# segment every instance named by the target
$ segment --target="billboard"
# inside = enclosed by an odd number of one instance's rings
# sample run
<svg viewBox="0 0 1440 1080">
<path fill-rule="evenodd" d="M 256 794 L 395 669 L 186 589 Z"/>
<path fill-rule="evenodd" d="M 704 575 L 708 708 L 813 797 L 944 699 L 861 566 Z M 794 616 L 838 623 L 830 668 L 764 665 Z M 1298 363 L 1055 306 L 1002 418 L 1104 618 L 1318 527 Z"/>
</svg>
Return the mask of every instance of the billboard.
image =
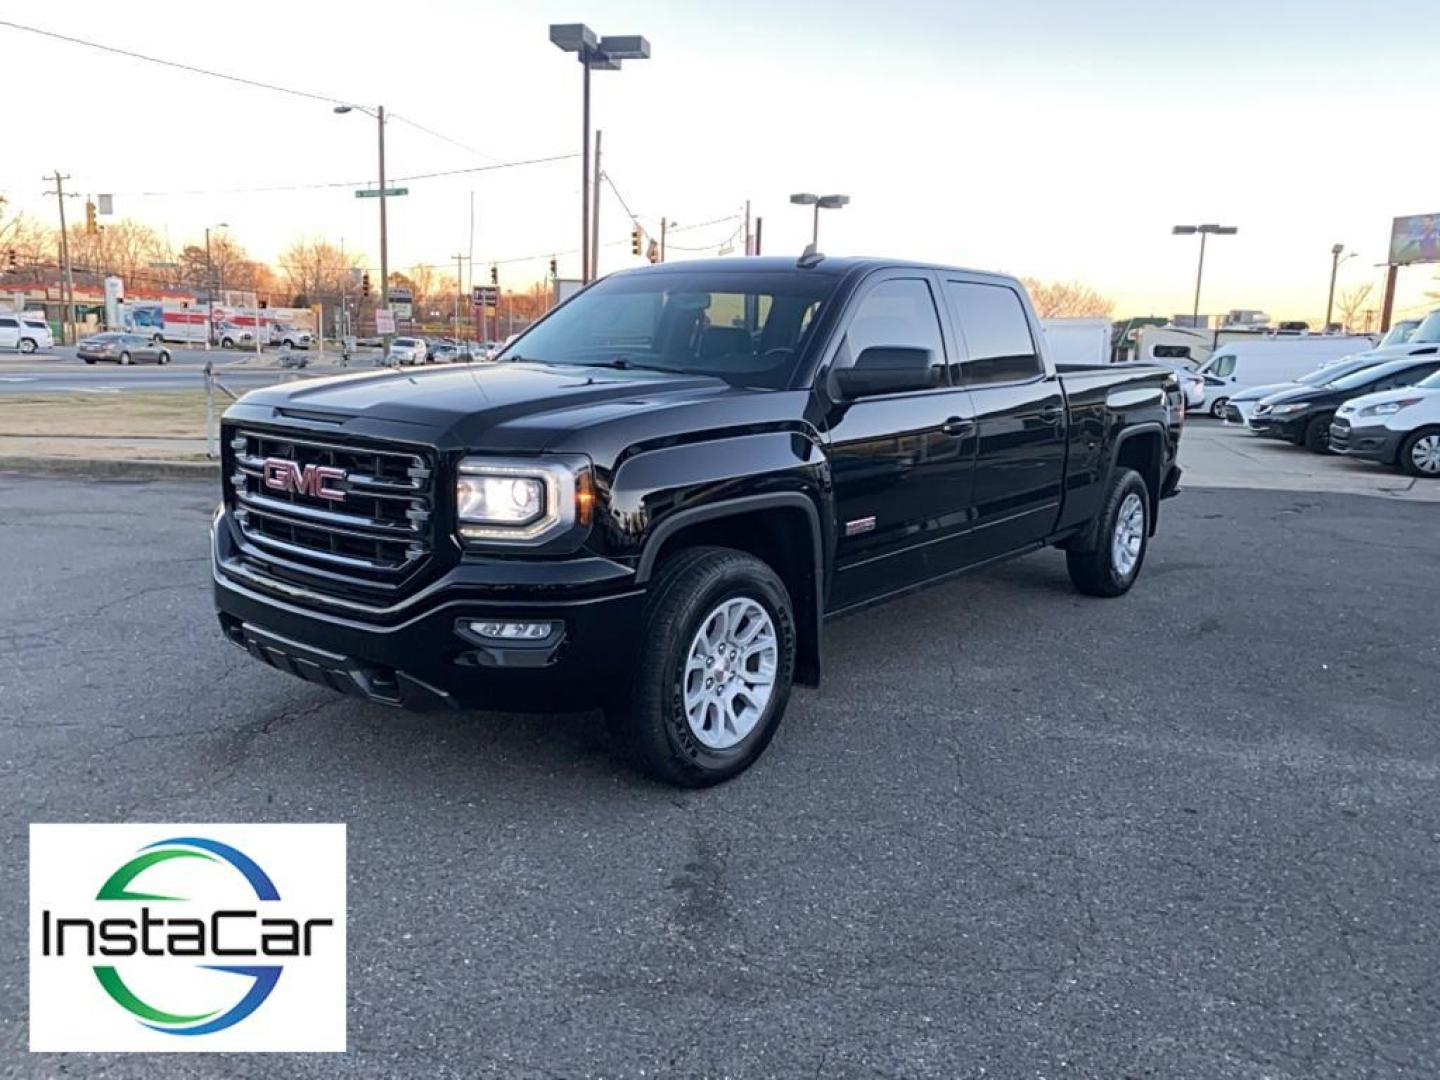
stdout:
<svg viewBox="0 0 1440 1080">
<path fill-rule="evenodd" d="M 1440 262 L 1440 213 L 1395 218 L 1393 222 L 1388 262 L 1394 265 Z"/>
</svg>

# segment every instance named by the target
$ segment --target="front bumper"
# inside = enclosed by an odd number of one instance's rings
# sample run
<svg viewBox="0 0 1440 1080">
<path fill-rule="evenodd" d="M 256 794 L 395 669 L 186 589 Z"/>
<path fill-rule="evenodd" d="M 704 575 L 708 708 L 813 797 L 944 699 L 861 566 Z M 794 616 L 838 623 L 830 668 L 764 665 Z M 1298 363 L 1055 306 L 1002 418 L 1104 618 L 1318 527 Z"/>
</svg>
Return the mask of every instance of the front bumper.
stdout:
<svg viewBox="0 0 1440 1080">
<path fill-rule="evenodd" d="M 253 578 L 242 577 L 234 538 L 222 513 L 212 528 L 212 563 L 216 611 L 226 638 L 266 664 L 331 689 L 385 704 L 415 709 L 468 708 L 529 712 L 592 707 L 625 681 L 633 668 L 644 594 L 627 576 L 617 573 L 609 591 L 549 589 L 517 590 L 513 585 L 487 584 L 474 567 L 461 565 L 392 613 L 378 616 L 322 610 L 299 595 L 275 596 Z M 467 628 L 471 621 L 553 622 L 559 626 L 548 638 L 537 642 L 505 643 L 479 638 Z"/>
<path fill-rule="evenodd" d="M 1390 464 L 1394 463 L 1398 454 L 1398 449 L 1404 433 L 1394 431 L 1383 425 L 1353 426 L 1347 421 L 1337 420 L 1331 423 L 1329 435 L 1331 449 L 1334 453 Z"/>
<path fill-rule="evenodd" d="M 1282 439 L 1291 442 L 1299 442 L 1303 436 L 1306 426 L 1311 418 L 1311 414 L 1278 417 L 1268 415 L 1252 415 L 1247 423 L 1249 430 L 1263 437 Z"/>
</svg>

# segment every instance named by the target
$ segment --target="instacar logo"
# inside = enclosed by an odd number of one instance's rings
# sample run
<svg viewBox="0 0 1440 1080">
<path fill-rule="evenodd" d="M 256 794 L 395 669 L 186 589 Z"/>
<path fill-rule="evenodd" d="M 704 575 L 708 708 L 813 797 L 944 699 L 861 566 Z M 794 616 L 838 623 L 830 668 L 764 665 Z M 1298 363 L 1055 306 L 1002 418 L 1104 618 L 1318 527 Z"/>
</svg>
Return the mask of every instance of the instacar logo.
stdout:
<svg viewBox="0 0 1440 1080">
<path fill-rule="evenodd" d="M 119 825 L 31 825 L 31 1050 L 344 1050 L 344 825 L 139 826 Z M 77 896 L 73 886 L 85 878 L 100 882 Z"/>
</svg>

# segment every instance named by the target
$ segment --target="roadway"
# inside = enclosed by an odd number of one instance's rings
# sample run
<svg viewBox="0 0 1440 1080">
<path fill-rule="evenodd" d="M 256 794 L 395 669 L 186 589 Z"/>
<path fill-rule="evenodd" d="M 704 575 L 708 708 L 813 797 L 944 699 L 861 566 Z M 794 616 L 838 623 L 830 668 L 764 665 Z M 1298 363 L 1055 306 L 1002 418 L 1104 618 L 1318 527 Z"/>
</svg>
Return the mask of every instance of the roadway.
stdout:
<svg viewBox="0 0 1440 1080">
<path fill-rule="evenodd" d="M 138 364 L 126 367 L 113 363 L 87 364 L 77 358 L 73 347 L 57 347 L 53 352 L 28 356 L 10 353 L 0 356 L 0 394 L 70 393 L 81 392 L 173 391 L 203 388 L 205 363 L 210 362 L 228 387 L 250 389 L 295 377 L 295 370 L 278 367 L 278 351 L 266 351 L 258 359 L 253 351 L 210 350 L 170 346 L 171 363 L 163 367 L 152 364 Z M 310 357 L 306 373 L 319 375 L 343 372 L 339 355 L 328 350 L 323 358 L 314 352 L 295 354 Z M 373 367 L 376 353 L 367 351 L 357 354 L 349 369 Z"/>
<path fill-rule="evenodd" d="M 212 611 L 206 538 L 214 485 L 0 477 L 0 941 L 0 1075 L 134 1078 L 728 1076 L 1326 1080 L 1440 1076 L 1439 929 L 1434 915 L 1440 830 L 1440 591 L 1433 505 L 1354 495 L 1192 488 L 1167 504 L 1137 588 L 1117 601 L 1077 596 L 1057 552 L 1044 551 L 829 626 L 825 685 L 797 692 L 768 754 L 744 777 L 706 792 L 662 788 L 617 765 L 597 716 L 413 715 L 337 696 L 263 666 L 222 640 Z M 26 1053 L 26 828 L 30 821 L 346 821 L 349 845 L 349 1054 L 106 1055 L 75 1059 Z"/>
</svg>

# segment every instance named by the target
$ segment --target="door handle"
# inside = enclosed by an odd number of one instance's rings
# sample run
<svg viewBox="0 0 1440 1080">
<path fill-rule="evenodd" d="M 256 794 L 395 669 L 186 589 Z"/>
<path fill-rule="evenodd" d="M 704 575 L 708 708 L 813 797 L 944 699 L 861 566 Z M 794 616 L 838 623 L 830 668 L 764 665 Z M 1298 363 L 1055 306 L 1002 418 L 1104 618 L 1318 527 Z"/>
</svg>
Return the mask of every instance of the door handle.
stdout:
<svg viewBox="0 0 1440 1080">
<path fill-rule="evenodd" d="M 1054 404 L 1046 404 L 1039 409 L 1038 415 L 1042 422 L 1049 424 L 1055 423 L 1061 418 L 1063 411 L 1061 406 Z"/>
<path fill-rule="evenodd" d="M 942 424 L 941 429 L 944 434 L 956 437 L 964 437 L 974 432 L 976 425 L 973 420 L 957 417 L 950 417 Z"/>
</svg>

